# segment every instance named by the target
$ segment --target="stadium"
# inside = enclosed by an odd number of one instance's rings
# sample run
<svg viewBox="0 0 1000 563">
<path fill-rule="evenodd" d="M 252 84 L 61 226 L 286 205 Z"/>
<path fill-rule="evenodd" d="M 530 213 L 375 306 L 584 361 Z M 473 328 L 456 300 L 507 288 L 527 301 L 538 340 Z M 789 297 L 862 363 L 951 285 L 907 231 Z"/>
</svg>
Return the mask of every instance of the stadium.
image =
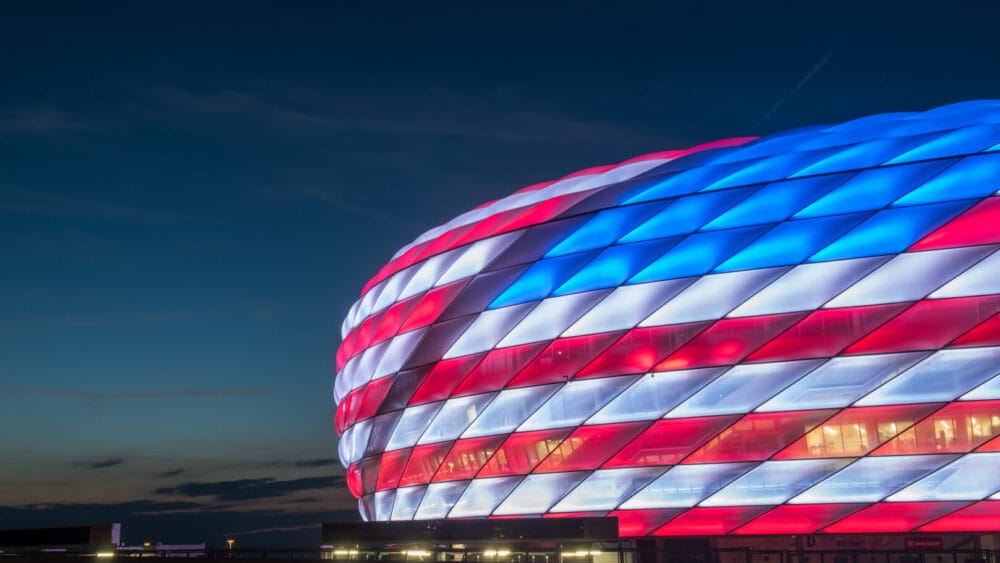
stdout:
<svg viewBox="0 0 1000 563">
<path fill-rule="evenodd" d="M 837 125 L 807 127 L 756 138 L 730 138 L 686 149 L 659 152 L 523 188 L 435 227 L 401 249 L 367 284 L 343 323 L 334 393 L 340 458 L 365 521 L 396 521 L 483 518 L 617 517 L 620 537 L 758 536 L 796 534 L 1000 533 L 1000 172 L 1000 101 L 976 101 L 921 112 L 874 115 Z"/>
</svg>

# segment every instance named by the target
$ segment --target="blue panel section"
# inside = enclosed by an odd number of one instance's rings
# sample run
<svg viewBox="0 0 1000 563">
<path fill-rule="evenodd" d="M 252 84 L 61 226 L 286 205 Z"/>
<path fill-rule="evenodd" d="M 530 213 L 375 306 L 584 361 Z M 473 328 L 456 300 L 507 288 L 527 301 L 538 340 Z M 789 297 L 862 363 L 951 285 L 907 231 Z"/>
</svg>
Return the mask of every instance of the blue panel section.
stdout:
<svg viewBox="0 0 1000 563">
<path fill-rule="evenodd" d="M 837 151 L 829 149 L 824 149 L 820 151 L 794 151 L 775 155 L 749 165 L 720 180 L 705 188 L 706 191 L 770 182 L 780 180 L 827 155 L 832 154 Z"/>
<path fill-rule="evenodd" d="M 558 295 L 619 286 L 637 272 L 678 242 L 681 237 L 673 237 L 666 239 L 649 241 L 624 245 L 613 246 L 605 250 L 558 288 L 553 294 Z"/>
<path fill-rule="evenodd" d="M 543 260 L 534 264 L 527 270 L 490 304 L 489 309 L 541 299 L 548 296 L 557 287 L 586 263 L 597 255 L 599 251 L 593 251 Z"/>
<path fill-rule="evenodd" d="M 663 202 L 613 208 L 601 211 L 583 224 L 574 232 L 545 254 L 545 257 L 559 256 L 607 246 L 614 242 L 623 234 L 630 230 L 664 206 Z"/>
<path fill-rule="evenodd" d="M 796 214 L 794 218 L 803 218 L 879 209 L 888 205 L 904 194 L 954 163 L 954 160 L 921 163 L 910 165 L 879 168 L 863 171 Z"/>
<path fill-rule="evenodd" d="M 883 210 L 813 256 L 810 261 L 825 261 L 902 252 L 918 240 L 975 203 L 974 201 L 961 201 L 941 204 Z"/>
<path fill-rule="evenodd" d="M 740 188 L 687 196 L 679 199 L 625 235 L 620 241 L 626 243 L 653 239 L 676 235 L 684 235 L 695 231 L 752 192 L 756 188 Z"/>
<path fill-rule="evenodd" d="M 953 131 L 905 153 L 891 160 L 890 164 L 932 159 L 980 152 L 1000 141 L 1000 127 L 993 125 L 979 125 L 966 127 Z"/>
<path fill-rule="evenodd" d="M 798 211 L 845 179 L 847 175 L 835 175 L 792 180 L 770 184 L 744 200 L 706 225 L 705 230 L 730 228 L 781 221 Z"/>
<path fill-rule="evenodd" d="M 682 171 L 667 178 L 661 182 L 630 198 L 622 203 L 634 203 L 694 193 L 719 180 L 745 167 L 748 163 L 742 162 L 732 164 L 703 166 Z"/>
<path fill-rule="evenodd" d="M 795 264 L 803 261 L 819 249 L 865 219 L 869 214 L 851 214 L 782 223 L 728 260 L 714 270 L 722 272 Z"/>
<path fill-rule="evenodd" d="M 691 276 L 701 275 L 710 271 L 721 262 L 768 230 L 771 226 L 762 226 L 694 234 L 686 238 L 654 262 L 631 279 L 629 283 L 638 283 Z"/>
<path fill-rule="evenodd" d="M 894 206 L 914 205 L 967 198 L 982 197 L 992 194 L 1000 187 L 1000 155 L 988 154 L 966 158 L 895 202 Z"/>
<path fill-rule="evenodd" d="M 792 176 L 804 176 L 872 167 L 879 165 L 920 144 L 941 134 L 935 133 L 920 136 L 871 140 L 847 147 L 833 155 L 802 170 Z"/>
</svg>

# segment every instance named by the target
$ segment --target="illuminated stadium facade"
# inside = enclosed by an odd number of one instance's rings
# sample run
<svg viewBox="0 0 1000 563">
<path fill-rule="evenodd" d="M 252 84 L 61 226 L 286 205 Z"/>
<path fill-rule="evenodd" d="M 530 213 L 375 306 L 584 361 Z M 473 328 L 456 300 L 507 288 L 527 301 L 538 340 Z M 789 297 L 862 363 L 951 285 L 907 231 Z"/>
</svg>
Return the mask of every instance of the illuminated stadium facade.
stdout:
<svg viewBox="0 0 1000 563">
<path fill-rule="evenodd" d="M 837 125 L 803 128 L 759 138 L 728 139 L 685 150 L 656 153 L 529 187 L 457 217 L 407 245 L 370 281 L 346 318 L 337 357 L 336 424 L 349 485 L 366 520 L 565 516 L 618 516 L 622 537 L 933 532 L 1000 532 L 1000 175 L 1000 100 L 957 104 L 925 112 L 878 115 Z"/>
</svg>

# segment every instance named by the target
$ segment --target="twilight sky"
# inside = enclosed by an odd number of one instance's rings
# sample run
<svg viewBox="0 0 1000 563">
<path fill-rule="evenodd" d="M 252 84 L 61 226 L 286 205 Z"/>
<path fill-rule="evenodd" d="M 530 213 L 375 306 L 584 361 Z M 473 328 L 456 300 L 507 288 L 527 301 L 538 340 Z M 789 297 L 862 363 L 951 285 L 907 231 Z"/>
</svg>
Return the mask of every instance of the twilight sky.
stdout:
<svg viewBox="0 0 1000 563">
<path fill-rule="evenodd" d="M 218 546 L 230 535 L 241 545 L 315 546 L 319 522 L 357 518 L 336 454 L 331 393 L 339 323 L 367 279 L 400 247 L 428 228 L 482 202 L 581 168 L 730 136 L 759 135 L 801 125 L 832 123 L 883 111 L 923 110 L 955 101 L 1000 97 L 997 1 L 856 3 L 754 2 L 723 3 L 485 2 L 24 2 L 5 5 L 0 28 L 0 528 L 121 521 L 126 541 L 207 542 Z"/>
</svg>

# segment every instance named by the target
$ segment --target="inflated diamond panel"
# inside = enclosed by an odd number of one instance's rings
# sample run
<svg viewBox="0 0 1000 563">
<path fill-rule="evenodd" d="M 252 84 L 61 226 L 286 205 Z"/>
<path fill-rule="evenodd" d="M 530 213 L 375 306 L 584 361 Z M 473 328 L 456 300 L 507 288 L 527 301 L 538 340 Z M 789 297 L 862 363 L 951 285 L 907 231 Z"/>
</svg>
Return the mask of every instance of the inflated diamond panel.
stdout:
<svg viewBox="0 0 1000 563">
<path fill-rule="evenodd" d="M 370 281 L 343 323 L 334 390 L 340 456 L 364 518 L 381 520 L 616 515 L 622 536 L 900 532 L 1000 532 L 1000 157 L 1000 100 L 951 105 L 922 113 L 894 113 L 756 138 L 728 139 L 680 151 L 664 151 L 534 185 L 470 211 L 424 234 L 396 254 Z"/>
</svg>

